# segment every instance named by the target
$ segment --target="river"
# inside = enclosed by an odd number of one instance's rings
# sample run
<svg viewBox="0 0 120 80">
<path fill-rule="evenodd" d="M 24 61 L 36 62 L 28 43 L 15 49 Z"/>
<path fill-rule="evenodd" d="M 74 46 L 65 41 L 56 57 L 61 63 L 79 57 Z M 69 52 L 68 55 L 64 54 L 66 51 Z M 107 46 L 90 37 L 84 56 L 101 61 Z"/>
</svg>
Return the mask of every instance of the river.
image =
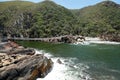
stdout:
<svg viewBox="0 0 120 80">
<path fill-rule="evenodd" d="M 36 48 L 35 49 L 37 54 L 43 54 L 50 58 L 54 61 L 54 65 L 53 69 L 45 78 L 41 79 L 40 78 L 36 80 L 120 80 L 120 44 L 92 44 L 92 43 L 87 45 L 83 45 L 79 44 L 78 45 L 70 44 L 60 44 L 46 43 L 31 41 L 19 41 L 18 43 L 26 47 Z M 59 64 L 57 61 L 59 58 L 62 63 L 63 64 Z"/>
</svg>

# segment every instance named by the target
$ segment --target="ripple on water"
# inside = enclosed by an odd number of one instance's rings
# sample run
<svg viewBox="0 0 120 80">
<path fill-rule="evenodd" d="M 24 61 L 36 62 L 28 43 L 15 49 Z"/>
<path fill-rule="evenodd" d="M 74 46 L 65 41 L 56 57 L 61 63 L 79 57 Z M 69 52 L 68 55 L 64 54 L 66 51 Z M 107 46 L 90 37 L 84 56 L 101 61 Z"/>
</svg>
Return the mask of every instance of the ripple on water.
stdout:
<svg viewBox="0 0 120 80">
<path fill-rule="evenodd" d="M 54 63 L 54 66 L 52 71 L 44 78 L 43 79 L 39 78 L 36 80 L 119 80 L 115 75 L 117 75 L 117 76 L 120 75 L 120 72 L 115 70 L 109 69 L 106 65 L 105 63 L 101 62 L 80 62 L 78 61 L 80 60 L 75 57 L 54 57 L 52 54 L 48 53 L 47 53 L 43 50 L 37 50 L 37 54 L 43 54 L 49 58 L 51 58 Z M 63 64 L 59 64 L 57 60 L 59 59 L 62 63 Z M 114 75 L 112 74 L 116 74 Z"/>
<path fill-rule="evenodd" d="M 54 64 L 53 70 L 44 78 L 42 79 L 38 78 L 37 80 L 89 80 L 87 79 L 92 80 L 89 75 L 90 74 L 87 74 L 85 70 L 87 70 L 89 67 L 88 66 L 83 64 L 84 63 L 74 63 L 79 59 L 75 58 L 67 57 L 68 58 L 58 57 L 52 57 L 51 59 L 53 60 Z M 42 53 L 46 54 L 45 51 L 41 50 L 43 51 L 38 51 L 37 49 L 37 54 L 42 54 Z M 51 58 L 49 57 L 54 56 L 49 53 L 47 53 L 47 57 Z M 62 63 L 63 64 L 60 64 L 56 61 L 59 59 L 60 59 Z"/>
</svg>

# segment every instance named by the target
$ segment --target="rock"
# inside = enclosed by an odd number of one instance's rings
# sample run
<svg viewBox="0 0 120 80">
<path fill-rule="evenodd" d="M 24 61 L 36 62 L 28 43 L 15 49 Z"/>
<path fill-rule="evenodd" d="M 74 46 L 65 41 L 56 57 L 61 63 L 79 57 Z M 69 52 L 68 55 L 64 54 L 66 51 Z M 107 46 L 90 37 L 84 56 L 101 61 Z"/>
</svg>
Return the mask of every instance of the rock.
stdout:
<svg viewBox="0 0 120 80">
<path fill-rule="evenodd" d="M 8 65 L 5 66 L 4 64 L 4 66 L 0 68 L 0 80 L 36 80 L 36 78 L 42 78 L 46 76 L 51 70 L 53 65 L 53 61 L 52 63 L 51 59 L 49 59 L 46 57 L 42 55 L 31 55 L 33 56 L 29 55 L 25 55 L 20 58 L 18 59 L 15 59 Z M 12 56 L 8 58 L 10 58 L 13 59 Z M 7 56 L 6 54 L 5 56 Z M 16 56 L 18 56 L 17 54 Z"/>
<path fill-rule="evenodd" d="M 12 51 L 9 52 L 9 54 L 17 54 L 26 55 L 24 54 L 29 55 L 34 55 L 35 54 L 35 50 L 31 48 L 27 48 L 25 49 L 16 49 Z"/>
<path fill-rule="evenodd" d="M 69 35 L 67 36 L 61 37 L 61 42 L 68 43 L 74 43 L 76 41 L 74 37 Z"/>
<path fill-rule="evenodd" d="M 13 48 L 14 50 L 18 48 L 21 49 L 24 47 L 20 47 L 17 43 L 10 41 L 7 42 L 4 42 L 0 44 L 0 52 L 7 53 L 11 51 L 13 51 Z"/>
<path fill-rule="evenodd" d="M 107 41 L 111 41 L 120 42 L 120 34 L 116 35 L 100 35 L 100 38 Z"/>
<path fill-rule="evenodd" d="M 0 80 L 36 80 L 36 78 L 42 78 L 46 76 L 51 70 L 53 65 L 53 63 L 51 59 L 49 59 L 43 55 L 41 54 L 39 54 L 35 55 L 35 50 L 30 48 L 26 48 L 22 47 L 20 49 L 19 45 L 13 42 L 8 42 L 0 44 L 0 52 L 3 52 L 1 53 L 0 54 Z"/>
<path fill-rule="evenodd" d="M 30 55 L 34 55 L 35 54 L 35 50 L 31 48 L 25 48 L 21 46 L 20 47 L 17 43 L 10 41 L 8 42 L 6 42 L 0 45 L 1 49 L 0 47 L 0 52 L 2 53 L 15 54 L 19 54 L 26 55 L 24 54 Z"/>
<path fill-rule="evenodd" d="M 76 41 L 78 42 L 82 42 L 85 41 L 85 37 L 81 36 L 77 36 L 79 37 L 76 37 Z"/>
<path fill-rule="evenodd" d="M 60 64 L 62 64 L 62 61 L 59 59 L 56 61 Z"/>
<path fill-rule="evenodd" d="M 0 63 L 1 67 L 3 67 L 13 63 L 16 61 L 17 61 L 22 58 L 27 56 L 25 55 L 15 54 L 17 55 L 13 54 L 9 55 L 5 53 L 0 53 Z"/>
</svg>

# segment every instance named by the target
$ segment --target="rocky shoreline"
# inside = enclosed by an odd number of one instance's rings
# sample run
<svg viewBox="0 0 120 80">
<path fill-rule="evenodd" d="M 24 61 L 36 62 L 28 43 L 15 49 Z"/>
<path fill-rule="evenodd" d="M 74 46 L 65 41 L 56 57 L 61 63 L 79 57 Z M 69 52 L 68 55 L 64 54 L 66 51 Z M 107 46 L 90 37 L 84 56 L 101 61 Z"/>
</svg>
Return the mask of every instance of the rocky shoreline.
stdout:
<svg viewBox="0 0 120 80">
<path fill-rule="evenodd" d="M 85 37 L 77 35 L 78 36 L 66 35 L 64 36 L 55 37 L 47 38 L 8 38 L 8 40 L 13 41 L 37 41 L 44 42 L 57 43 L 73 43 L 77 41 L 78 39 L 81 40 L 85 40 Z"/>
<path fill-rule="evenodd" d="M 26 48 L 25 48 L 21 46 L 20 46 L 14 42 L 8 41 L 10 42 L 1 43 L 0 46 L 0 80 L 36 80 L 38 78 L 42 78 L 46 76 L 52 69 L 53 65 L 53 63 L 51 59 L 49 59 L 43 55 L 41 54 L 35 54 L 35 53 L 34 49 Z"/>
<path fill-rule="evenodd" d="M 91 39 L 94 40 L 95 39 L 96 41 L 96 38 L 100 40 L 98 41 L 109 41 L 116 42 L 120 42 L 120 37 L 104 36 L 96 37 L 88 37 L 77 35 L 76 36 L 70 35 L 67 35 L 63 36 L 56 37 L 46 38 L 10 38 L 7 40 L 16 41 L 37 41 L 44 42 L 57 43 L 73 43 L 87 41 Z"/>
</svg>

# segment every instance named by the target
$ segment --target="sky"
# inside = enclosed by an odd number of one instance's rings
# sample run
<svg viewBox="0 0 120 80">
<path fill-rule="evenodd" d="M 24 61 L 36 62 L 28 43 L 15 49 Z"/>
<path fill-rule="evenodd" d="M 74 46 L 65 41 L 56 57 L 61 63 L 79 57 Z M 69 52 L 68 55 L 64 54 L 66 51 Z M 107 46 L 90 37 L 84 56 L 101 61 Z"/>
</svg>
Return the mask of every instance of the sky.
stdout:
<svg viewBox="0 0 120 80">
<path fill-rule="evenodd" d="M 69 9 L 78 9 L 89 6 L 94 5 L 97 3 L 104 1 L 106 0 L 51 0 L 58 4 L 63 6 Z M 25 1 L 29 1 L 37 3 L 45 0 L 23 0 Z M 120 0 L 110 0 L 116 2 L 118 4 L 120 4 Z M 0 0 L 0 2 L 5 1 L 12 1 L 10 0 Z"/>
</svg>

